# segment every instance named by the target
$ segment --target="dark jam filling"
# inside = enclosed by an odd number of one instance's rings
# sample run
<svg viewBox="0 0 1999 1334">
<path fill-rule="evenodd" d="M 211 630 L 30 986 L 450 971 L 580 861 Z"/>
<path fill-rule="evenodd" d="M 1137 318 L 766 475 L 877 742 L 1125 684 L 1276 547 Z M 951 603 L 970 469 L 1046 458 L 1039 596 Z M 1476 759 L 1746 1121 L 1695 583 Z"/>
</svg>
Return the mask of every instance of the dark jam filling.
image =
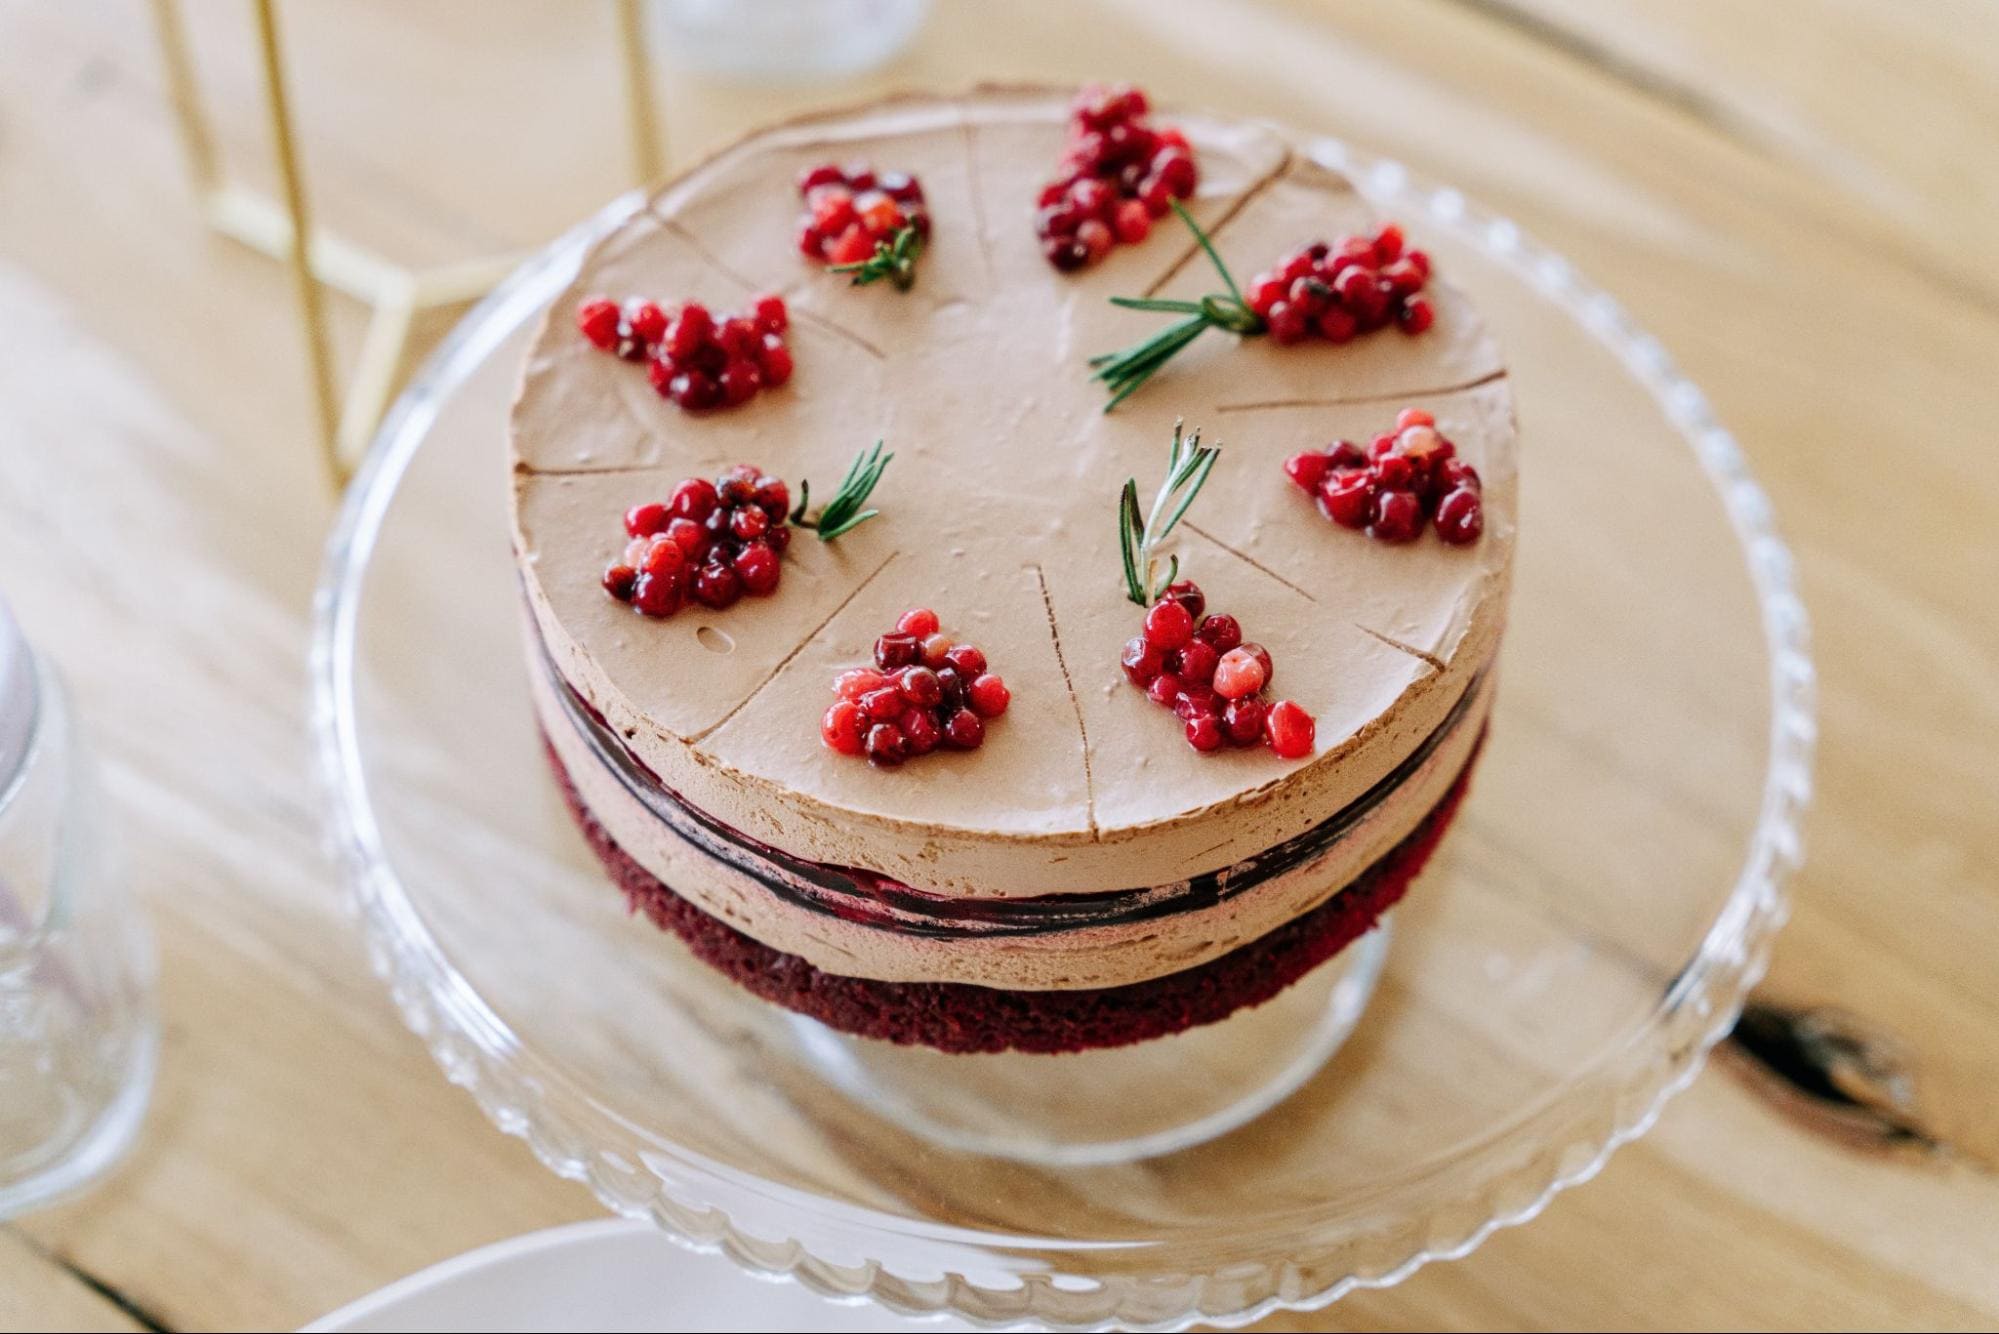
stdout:
<svg viewBox="0 0 1999 1334">
<path fill-rule="evenodd" d="M 812 862 L 771 846 L 725 824 L 673 791 L 631 751 L 598 711 L 574 691 L 543 652 L 542 663 L 573 726 L 589 740 L 597 757 L 631 794 L 685 842 L 716 861 L 754 879 L 781 900 L 820 915 L 900 933 L 939 939 L 1031 937 L 1147 921 L 1212 907 L 1319 858 L 1401 786 L 1466 720 L 1485 673 L 1472 680 L 1443 722 L 1400 764 L 1359 798 L 1314 828 L 1231 866 L 1163 886 L 1008 898 L 969 898 L 924 891 L 866 870 Z"/>
</svg>

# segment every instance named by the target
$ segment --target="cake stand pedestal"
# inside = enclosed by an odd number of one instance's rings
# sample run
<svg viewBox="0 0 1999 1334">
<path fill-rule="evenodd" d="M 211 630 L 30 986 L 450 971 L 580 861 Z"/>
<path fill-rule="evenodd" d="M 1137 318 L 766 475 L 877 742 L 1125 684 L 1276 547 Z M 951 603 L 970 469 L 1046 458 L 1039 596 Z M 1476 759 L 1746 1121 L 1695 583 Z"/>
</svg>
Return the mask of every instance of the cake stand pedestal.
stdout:
<svg viewBox="0 0 1999 1334">
<path fill-rule="evenodd" d="M 374 964 L 446 1073 L 558 1174 L 587 1182 L 608 1207 L 761 1272 L 901 1309 L 1052 1326 L 1242 1324 L 1276 1308 L 1310 1308 L 1469 1251 L 1496 1227 L 1526 1220 L 1648 1126 L 1730 1027 L 1779 923 L 1809 787 L 1813 678 L 1787 554 L 1734 442 L 1658 346 L 1565 262 L 1451 190 L 1328 141 L 1316 153 L 1355 178 L 1479 303 L 1511 357 L 1524 438 L 1519 555 L 1502 674 L 1477 778 L 1449 836 L 1396 912 L 1395 950 L 1378 934 L 1287 996 L 1188 1040 L 1077 1059 L 1122 1062 L 1118 1101 L 1026 1100 L 1005 1060 L 865 1051 L 752 999 L 625 910 L 563 808 L 531 718 L 506 526 L 504 436 L 515 368 L 533 318 L 564 286 L 590 240 L 639 205 L 627 198 L 536 257 L 467 317 L 391 411 L 329 542 L 313 658 L 314 720 L 331 833 Z M 1372 984 L 1365 1022 L 1345 1033 Z"/>
</svg>

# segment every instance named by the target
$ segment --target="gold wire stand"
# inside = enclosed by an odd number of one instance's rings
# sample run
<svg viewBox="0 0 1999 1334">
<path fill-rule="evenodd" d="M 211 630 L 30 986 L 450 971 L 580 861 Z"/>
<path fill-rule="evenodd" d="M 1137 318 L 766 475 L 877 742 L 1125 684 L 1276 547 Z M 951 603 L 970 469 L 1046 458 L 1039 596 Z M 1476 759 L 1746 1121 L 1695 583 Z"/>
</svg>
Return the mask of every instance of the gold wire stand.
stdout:
<svg viewBox="0 0 1999 1334">
<path fill-rule="evenodd" d="M 179 0 L 153 0 L 156 29 L 171 102 L 194 187 L 210 228 L 288 265 L 292 273 L 296 307 L 307 352 L 324 466 L 336 489 L 344 487 L 398 384 L 418 314 L 467 302 L 487 292 L 521 261 L 521 254 L 502 254 L 426 269 L 409 269 L 358 243 L 312 225 L 293 124 L 274 0 L 253 0 L 262 67 L 267 121 L 274 147 L 282 197 L 272 197 L 225 178 L 188 47 Z M 639 0 L 614 0 L 634 176 L 643 185 L 664 174 L 662 138 L 654 106 L 652 64 Z M 343 400 L 337 384 L 323 289 L 330 289 L 367 305 L 372 314 Z"/>
</svg>

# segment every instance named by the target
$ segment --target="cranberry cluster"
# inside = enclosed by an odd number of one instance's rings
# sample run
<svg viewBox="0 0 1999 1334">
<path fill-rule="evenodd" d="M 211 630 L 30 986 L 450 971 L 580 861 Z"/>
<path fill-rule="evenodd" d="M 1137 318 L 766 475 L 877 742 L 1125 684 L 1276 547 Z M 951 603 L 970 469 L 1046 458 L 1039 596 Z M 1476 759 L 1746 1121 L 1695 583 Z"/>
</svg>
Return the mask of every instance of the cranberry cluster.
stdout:
<svg viewBox="0 0 1999 1334">
<path fill-rule="evenodd" d="M 930 221 L 921 185 L 913 175 L 896 172 L 878 173 L 863 165 L 822 164 L 801 174 L 798 189 L 807 206 L 798 231 L 798 249 L 811 260 L 832 265 L 860 264 L 874 255 L 878 246 L 892 241 L 902 228 L 913 225 L 919 238 L 928 239 Z"/>
<path fill-rule="evenodd" d="M 1172 201 L 1192 195 L 1199 179 L 1190 143 L 1177 128 L 1154 129 L 1147 123 L 1148 103 L 1145 93 L 1128 85 L 1087 85 L 1072 103 L 1068 142 L 1054 180 L 1044 186 L 1037 200 L 1036 227 L 1045 257 L 1060 271 L 1071 271 L 1102 260 L 1117 243 L 1134 244 L 1146 238 L 1153 220 L 1167 213 Z"/>
<path fill-rule="evenodd" d="M 679 483 L 665 502 L 639 503 L 626 512 L 623 523 L 630 540 L 621 558 L 606 569 L 601 582 L 610 595 L 649 617 L 670 617 L 690 601 L 715 609 L 728 608 L 745 593 L 761 596 L 775 592 L 781 577 L 780 559 L 792 537 L 786 518 L 791 499 L 785 482 L 749 464 L 737 464 L 715 479 L 689 478 Z"/>
<path fill-rule="evenodd" d="M 793 374 L 793 360 L 784 338 L 789 311 L 780 295 L 766 294 L 754 298 L 749 311 L 715 317 L 704 305 L 688 301 L 670 318 L 662 305 L 635 297 L 621 304 L 599 296 L 582 302 L 576 313 L 577 328 L 594 346 L 632 362 L 646 361 L 652 386 L 683 409 L 697 411 L 745 403 L 761 389 L 782 386 Z"/>
<path fill-rule="evenodd" d="M 1292 345 L 1316 334 L 1338 345 L 1394 322 L 1405 334 L 1420 334 L 1434 323 L 1434 308 L 1421 294 L 1430 273 L 1430 259 L 1422 249 L 1405 249 L 1402 230 L 1391 222 L 1372 236 L 1346 236 L 1333 246 L 1317 241 L 1288 254 L 1277 266 L 1256 276 L 1247 288 L 1247 305 L 1266 322 L 1270 336 L 1278 343 Z"/>
<path fill-rule="evenodd" d="M 973 644 L 956 642 L 939 630 L 939 618 L 930 609 L 914 608 L 903 614 L 893 631 L 878 638 L 874 648 L 874 667 L 857 667 L 839 674 L 833 685 L 838 697 L 822 717 L 821 736 L 827 746 L 845 755 L 864 755 L 878 767 L 892 767 L 940 748 L 976 750 L 984 741 L 986 722 L 1005 713 L 1011 696 L 1002 678 L 988 671 L 985 654 Z"/>
<path fill-rule="evenodd" d="M 1204 616 L 1205 596 L 1191 580 L 1173 583 L 1146 614 L 1143 632 L 1126 643 L 1120 659 L 1126 675 L 1157 704 L 1171 708 L 1184 723 L 1187 741 L 1196 751 L 1213 752 L 1227 745 L 1243 747 L 1265 742 L 1281 757 L 1294 760 L 1311 754 L 1315 743 L 1315 719 L 1292 700 L 1269 704 L 1263 696 L 1275 670 L 1270 654 L 1261 645 L 1243 642 L 1241 628 L 1235 617 L 1219 613 Z"/>
<path fill-rule="evenodd" d="M 1316 497 L 1321 511 L 1331 520 L 1347 528 L 1366 529 L 1371 536 L 1384 541 L 1407 542 L 1419 536 L 1426 521 L 1434 522 L 1439 538 L 1453 546 L 1474 543 L 1483 532 L 1482 487 L 1477 469 L 1457 457 L 1454 444 L 1437 431 L 1432 414 L 1410 407 L 1398 413 L 1394 430 L 1376 436 L 1366 451 L 1351 441 L 1338 441 L 1326 451 L 1307 451 L 1287 459 L 1283 469 L 1295 484 Z"/>
</svg>

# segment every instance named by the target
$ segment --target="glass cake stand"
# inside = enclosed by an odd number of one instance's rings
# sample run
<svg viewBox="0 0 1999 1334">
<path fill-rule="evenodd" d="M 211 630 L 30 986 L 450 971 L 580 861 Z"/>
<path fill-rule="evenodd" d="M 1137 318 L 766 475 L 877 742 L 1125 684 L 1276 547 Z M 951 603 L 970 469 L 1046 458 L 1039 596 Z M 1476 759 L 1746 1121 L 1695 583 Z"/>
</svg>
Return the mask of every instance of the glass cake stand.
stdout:
<svg viewBox="0 0 1999 1334">
<path fill-rule="evenodd" d="M 516 364 L 533 317 L 565 284 L 589 241 L 637 206 L 624 199 L 529 262 L 458 327 L 396 405 L 354 486 L 328 548 L 312 666 L 315 731 L 332 835 L 375 966 L 448 1076 L 559 1175 L 586 1182 L 607 1206 L 764 1274 L 791 1276 L 825 1294 L 992 1322 L 1156 1328 L 1243 1324 L 1277 1308 L 1311 1308 L 1473 1250 L 1494 1228 L 1527 1220 L 1650 1124 L 1730 1027 L 1780 925 L 1810 782 L 1814 678 L 1788 554 L 1734 441 L 1659 346 L 1562 259 L 1458 194 L 1333 142 L 1317 148 L 1412 229 L 1485 310 L 1512 362 L 1525 444 L 1517 577 L 1491 734 L 1469 799 L 1444 845 L 1397 912 L 1393 950 L 1379 932 L 1290 996 L 1206 1031 L 1249 1056 L 1236 1076 L 1169 1060 L 1144 1065 L 1145 1101 L 1189 1108 L 1184 1124 L 1119 1137 L 1061 1136 L 1097 1149 L 1036 1153 L 1034 1141 L 1102 1111 L 1059 1099 L 1011 1118 L 949 1057 L 919 1063 L 930 1108 L 886 1096 L 895 1068 L 749 997 L 624 909 L 564 811 L 531 720 L 505 514 L 504 429 Z M 1317 1043 L 1273 1036 L 1270 1016 L 1289 1004 Z M 935 1108 L 971 1104 L 980 1135 L 936 1124 Z M 1286 1041 L 1296 1059 L 1261 1060 L 1257 1043 Z"/>
</svg>

